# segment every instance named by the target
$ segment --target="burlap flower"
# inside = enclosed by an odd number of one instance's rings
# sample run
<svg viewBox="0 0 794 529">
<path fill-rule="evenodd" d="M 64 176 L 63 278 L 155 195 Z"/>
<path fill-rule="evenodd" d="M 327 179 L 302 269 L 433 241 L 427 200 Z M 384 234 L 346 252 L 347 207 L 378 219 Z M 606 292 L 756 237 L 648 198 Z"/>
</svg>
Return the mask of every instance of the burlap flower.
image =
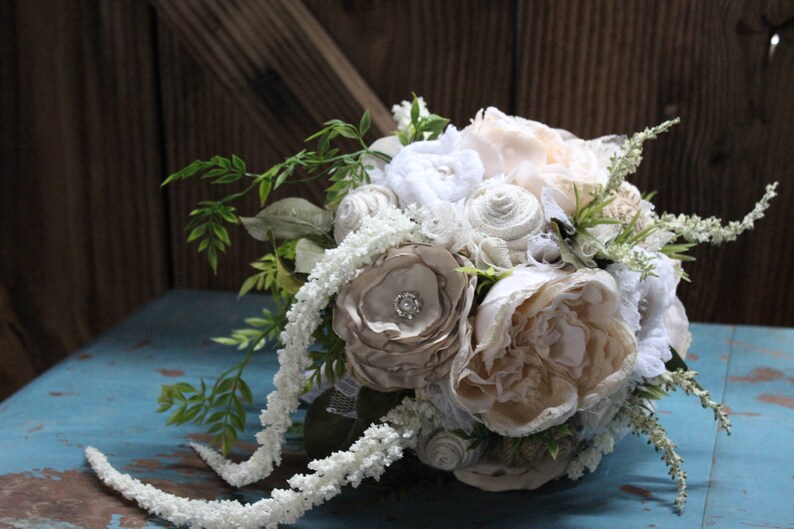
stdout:
<svg viewBox="0 0 794 529">
<path fill-rule="evenodd" d="M 448 375 L 454 357 L 460 348 L 468 327 L 467 316 L 473 302 L 476 279 L 455 269 L 470 264 L 466 259 L 442 248 L 419 244 L 411 244 L 389 250 L 338 292 L 334 310 L 333 329 L 346 343 L 347 370 L 363 385 L 385 391 L 401 388 L 420 388 L 439 381 Z"/>
<path fill-rule="evenodd" d="M 385 207 L 392 205 L 397 206 L 397 198 L 391 190 L 382 186 L 369 184 L 362 186 L 348 193 L 341 201 L 336 212 L 334 222 L 334 237 L 337 243 L 341 243 L 350 232 L 358 230 L 367 219 L 372 217 Z"/>
<path fill-rule="evenodd" d="M 572 273 L 555 270 L 540 271 L 528 267 L 520 268 L 492 288 L 477 311 L 474 328 L 476 349 L 463 349 L 456 359 L 451 372 L 452 390 L 458 404 L 480 420 L 491 430 L 506 436 L 526 436 L 563 423 L 578 410 L 587 408 L 617 390 L 633 370 L 636 354 L 636 342 L 633 332 L 618 316 L 619 292 L 614 279 L 606 272 L 587 269 Z"/>
</svg>

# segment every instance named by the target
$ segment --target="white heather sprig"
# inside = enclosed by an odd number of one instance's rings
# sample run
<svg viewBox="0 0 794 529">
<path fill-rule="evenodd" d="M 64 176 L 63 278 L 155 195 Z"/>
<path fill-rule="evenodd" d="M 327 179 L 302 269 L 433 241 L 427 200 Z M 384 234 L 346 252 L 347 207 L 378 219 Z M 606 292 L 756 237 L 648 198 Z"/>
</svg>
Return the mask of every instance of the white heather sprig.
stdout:
<svg viewBox="0 0 794 529">
<path fill-rule="evenodd" d="M 687 475 L 682 466 L 683 460 L 675 450 L 676 446 L 669 438 L 666 432 L 653 414 L 648 414 L 641 400 L 636 398 L 631 398 L 626 409 L 626 415 L 635 433 L 642 433 L 648 438 L 648 442 L 653 445 L 656 450 L 662 452 L 662 459 L 669 468 L 668 473 L 677 483 L 677 494 L 675 502 L 679 512 L 683 511 L 687 496 L 686 489 L 686 481 Z"/>
<path fill-rule="evenodd" d="M 102 453 L 91 447 L 86 448 L 86 456 L 91 466 L 103 482 L 129 499 L 135 501 L 143 508 L 177 525 L 186 525 L 192 528 L 217 529 L 257 529 L 264 526 L 269 529 L 296 522 L 305 512 L 337 495 L 345 485 L 357 486 L 365 479 L 371 477 L 378 479 L 389 465 L 401 458 L 405 449 L 415 447 L 423 423 L 432 416 L 434 407 L 426 401 L 415 399 L 406 399 L 385 416 L 386 423 L 371 425 L 359 440 L 354 443 L 348 451 L 334 453 L 329 457 L 311 462 L 308 466 L 314 473 L 294 476 L 288 481 L 291 489 L 273 489 L 271 497 L 246 505 L 231 500 L 194 500 L 172 495 L 115 470 Z"/>
<path fill-rule="evenodd" d="M 294 303 L 287 314 L 288 322 L 280 337 L 284 346 L 278 352 L 280 368 L 274 379 L 275 390 L 267 396 L 267 406 L 259 416 L 263 428 L 256 436 L 259 447 L 247 461 L 236 463 L 229 460 L 213 449 L 193 443 L 193 447 L 206 463 L 231 485 L 240 487 L 266 477 L 280 461 L 285 432 L 292 425 L 290 415 L 297 409 L 304 384 L 304 372 L 311 362 L 307 350 L 313 342 L 312 334 L 321 323 L 320 313 L 340 287 L 354 278 L 358 271 L 388 249 L 407 241 L 414 241 L 419 238 L 417 225 L 396 207 L 385 207 L 378 216 L 368 220 L 365 226 L 347 236 L 338 247 L 327 251 L 311 273 L 306 284 L 296 294 Z"/>
<path fill-rule="evenodd" d="M 658 223 L 660 228 L 674 233 L 688 241 L 698 243 L 709 242 L 714 245 L 733 241 L 742 233 L 754 227 L 754 222 L 762 218 L 772 199 L 777 195 L 776 190 L 778 182 L 766 185 L 765 193 L 750 212 L 740 221 L 732 221 L 723 227 L 721 219 L 714 217 L 704 219 L 696 215 L 677 215 L 666 213 L 660 216 Z"/>
<path fill-rule="evenodd" d="M 622 155 L 619 156 L 615 155 L 610 159 L 609 172 L 609 180 L 605 187 L 599 191 L 594 202 L 601 200 L 617 190 L 624 181 L 626 177 L 636 172 L 642 160 L 643 143 L 648 140 L 655 139 L 661 134 L 680 122 L 680 118 L 675 118 L 654 127 L 647 128 L 643 131 L 634 134 L 624 142 L 621 148 Z"/>
<path fill-rule="evenodd" d="M 592 473 L 597 469 L 604 455 L 612 452 L 614 448 L 615 438 L 611 431 L 606 431 L 594 436 L 589 445 L 578 453 L 569 463 L 566 470 L 568 477 L 573 480 L 577 480 L 581 478 L 586 470 Z"/>
<path fill-rule="evenodd" d="M 710 393 L 699 385 L 696 380 L 697 372 L 692 370 L 679 369 L 671 372 L 665 372 L 660 376 L 663 388 L 667 391 L 673 390 L 677 387 L 682 389 L 688 395 L 693 395 L 699 399 L 703 408 L 712 410 L 715 418 L 730 436 L 731 430 L 731 423 L 721 404 L 712 400 Z"/>
</svg>

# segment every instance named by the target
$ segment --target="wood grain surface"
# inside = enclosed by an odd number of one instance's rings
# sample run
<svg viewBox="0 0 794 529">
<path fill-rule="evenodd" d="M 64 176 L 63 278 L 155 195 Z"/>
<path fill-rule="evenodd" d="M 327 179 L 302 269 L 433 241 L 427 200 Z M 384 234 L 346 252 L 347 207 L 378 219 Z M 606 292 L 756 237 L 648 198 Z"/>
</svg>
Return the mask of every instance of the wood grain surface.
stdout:
<svg viewBox="0 0 794 529">
<path fill-rule="evenodd" d="M 793 326 L 794 217 L 789 206 L 794 199 L 794 2 L 779 0 L 566 0 L 468 0 L 346 1 L 152 0 L 151 4 L 126 0 L 16 0 L 0 3 L 0 89 L 3 178 L 0 182 L 0 280 L 6 284 L 20 321 L 32 339 L 29 353 L 39 371 L 169 286 L 236 289 L 265 249 L 240 229 L 232 230 L 233 245 L 213 276 L 204 257 L 184 242 L 186 215 L 200 199 L 221 197 L 224 191 L 199 182 L 180 183 L 161 192 L 157 182 L 194 159 L 235 153 L 258 171 L 303 148 L 303 139 L 329 117 L 356 119 L 365 106 L 374 107 L 379 129 L 387 129 L 386 108 L 414 93 L 423 95 L 434 110 L 464 127 L 478 109 L 489 105 L 568 129 L 582 137 L 631 132 L 678 115 L 683 124 L 647 147 L 645 161 L 635 180 L 643 190 L 656 190 L 658 209 L 738 219 L 750 209 L 769 181 L 780 180 L 780 195 L 756 230 L 723 248 L 700 247 L 688 269 L 695 281 L 679 290 L 693 321 Z M 296 194 L 320 203 L 325 182 L 284 189 L 273 198 Z M 259 211 L 256 199 L 240 203 L 241 214 Z M 780 42 L 770 55 L 770 39 L 775 34 Z"/>
<path fill-rule="evenodd" d="M 156 83 L 150 33 L 151 15 L 148 5 L 118 0 L 89 1 L 57 0 L 3 2 L 4 56 L 13 58 L 9 79 L 4 72 L 3 109 L 3 175 L 0 191 L 0 276 L 11 293 L 12 304 L 27 335 L 33 339 L 29 352 L 37 369 L 41 371 L 167 288 L 167 275 L 163 202 L 158 183 L 162 173 Z"/>
<path fill-rule="evenodd" d="M 686 266 L 694 282 L 680 286 L 680 294 L 692 320 L 794 326 L 794 290 L 786 279 L 794 273 L 794 240 L 789 229 L 794 219 L 789 206 L 794 198 L 794 96 L 794 2 L 656 1 L 545 1 L 523 3 L 519 21 L 520 31 L 516 93 L 517 113 L 568 129 L 585 138 L 640 130 L 646 126 L 679 116 L 683 122 L 665 136 L 647 146 L 645 160 L 634 180 L 643 191 L 658 190 L 655 202 L 660 211 L 692 213 L 731 220 L 740 219 L 761 195 L 766 184 L 779 179 L 781 193 L 756 230 L 723 247 L 699 247 L 692 253 L 699 260 Z M 781 42 L 769 58 L 769 40 L 777 32 Z"/>
</svg>

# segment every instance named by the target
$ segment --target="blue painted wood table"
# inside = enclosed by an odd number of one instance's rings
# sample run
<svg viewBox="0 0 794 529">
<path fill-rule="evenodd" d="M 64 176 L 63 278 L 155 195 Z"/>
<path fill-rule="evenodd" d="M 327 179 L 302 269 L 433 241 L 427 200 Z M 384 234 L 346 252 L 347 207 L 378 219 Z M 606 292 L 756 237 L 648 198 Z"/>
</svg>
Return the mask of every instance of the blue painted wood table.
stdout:
<svg viewBox="0 0 794 529">
<path fill-rule="evenodd" d="M 678 516 L 672 504 L 676 489 L 657 453 L 633 435 L 622 441 L 597 472 L 574 484 L 564 479 L 536 492 L 484 493 L 455 482 L 405 484 L 400 490 L 373 483 L 351 490 L 305 516 L 294 527 L 313 528 L 385 527 L 398 529 L 445 528 L 717 528 L 751 527 L 794 528 L 794 330 L 753 327 L 693 324 L 694 341 L 688 363 L 701 373 L 699 381 L 728 406 L 735 430 L 730 437 L 718 432 L 710 414 L 692 399 L 676 394 L 662 402 L 658 412 L 685 461 L 690 493 L 684 514 Z M 174 291 L 146 307 L 0 404 L 0 528 L 169 527 L 168 523 L 149 516 L 99 484 L 84 462 L 83 449 L 88 443 L 103 450 L 115 466 L 167 490 L 196 498 L 237 498 L 244 502 L 258 499 L 306 464 L 299 450 L 287 452 L 283 469 L 259 485 L 234 491 L 215 477 L 186 445 L 191 440 L 207 441 L 200 427 L 165 427 L 165 416 L 154 413 L 161 384 L 212 378 L 241 355 L 208 340 L 243 325 L 241 318 L 257 314 L 265 298 L 252 295 L 237 302 L 233 293 Z M 277 364 L 274 354 L 263 353 L 255 357 L 247 378 L 261 402 L 270 389 Z M 257 410 L 249 409 L 249 443 L 253 443 Z M 249 452 L 254 446 L 243 444 L 236 449 Z"/>
</svg>

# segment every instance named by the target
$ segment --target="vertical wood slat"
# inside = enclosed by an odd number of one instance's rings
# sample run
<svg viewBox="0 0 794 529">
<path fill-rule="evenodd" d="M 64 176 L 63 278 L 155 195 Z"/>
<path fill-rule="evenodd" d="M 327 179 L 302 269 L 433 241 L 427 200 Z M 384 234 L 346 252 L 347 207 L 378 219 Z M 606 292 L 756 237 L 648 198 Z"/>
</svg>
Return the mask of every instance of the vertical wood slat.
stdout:
<svg viewBox="0 0 794 529">
<path fill-rule="evenodd" d="M 519 60 L 516 101 L 518 113 L 568 129 L 584 137 L 634 131 L 677 115 L 683 124 L 647 147 L 645 160 L 635 180 L 643 190 L 656 190 L 659 210 L 714 215 L 729 220 L 737 219 L 750 210 L 768 182 L 781 179 L 780 195 L 755 231 L 744 235 L 739 241 L 720 248 L 706 247 L 695 250 L 697 262 L 686 266 L 695 281 L 678 289 L 694 320 L 781 325 L 794 325 L 794 309 L 790 303 L 791 291 L 784 280 L 794 272 L 794 246 L 785 227 L 791 225 L 792 215 L 788 205 L 794 197 L 794 151 L 790 147 L 794 110 L 790 89 L 794 80 L 794 34 L 789 24 L 781 36 L 784 43 L 768 65 L 764 58 L 773 25 L 794 18 L 794 5 L 783 2 L 617 1 L 590 2 L 586 0 L 558 2 L 550 1 L 524 1 L 518 52 L 532 58 Z"/>
<path fill-rule="evenodd" d="M 167 286 L 162 199 L 157 184 L 161 177 L 156 85 L 150 11 L 147 5 L 119 0 L 44 1 L 28 0 L 14 3 L 12 16 L 3 20 L 4 25 L 13 25 L 15 74 L 9 95 L 3 90 L 3 103 L 13 97 L 17 112 L 10 117 L 14 140 L 3 139 L 4 157 L 10 155 L 12 173 L 3 175 L 0 191 L 0 275 L 8 287 L 23 326 L 34 339 L 38 369 L 46 367 L 140 305 L 160 294 Z"/>
<path fill-rule="evenodd" d="M 651 145 L 637 181 L 644 189 L 658 189 L 660 208 L 737 218 L 749 208 L 768 180 L 782 179 L 781 195 L 756 231 L 723 248 L 698 250 L 699 262 L 689 268 L 696 282 L 681 288 L 692 317 L 699 320 L 794 325 L 794 313 L 786 280 L 794 271 L 791 237 L 792 168 L 794 43 L 791 2 L 606 1 L 406 1 L 396 5 L 385 0 L 333 2 L 303 1 L 373 93 L 387 105 L 409 97 L 411 90 L 426 97 L 434 110 L 463 127 L 477 109 L 488 104 L 572 130 L 582 136 L 631 131 L 678 114 L 685 120 L 681 127 Z M 0 2 L 0 27 L 3 33 L 0 100 L 3 177 L 0 181 L 0 278 L 9 288 L 23 324 L 34 338 L 40 369 L 165 288 L 167 266 L 161 197 L 157 185 L 164 175 L 195 158 L 233 152 L 245 157 L 253 168 L 264 168 L 302 146 L 300 141 L 319 124 L 315 114 L 327 108 L 327 118 L 340 112 L 334 94 L 315 94 L 315 84 L 293 85 L 271 71 L 250 70 L 252 89 L 279 111 L 278 126 L 265 137 L 262 124 L 160 21 L 161 46 L 154 56 L 153 13 L 142 3 L 117 0 L 42 1 Z M 219 277 L 212 277 L 204 260 L 183 243 L 184 214 L 198 199 L 212 196 L 213 189 L 191 185 L 170 189 L 173 270 L 178 286 L 236 288 L 248 272 L 246 263 L 263 251 L 240 231 L 233 255 L 226 258 Z M 215 22 L 204 21 L 199 30 L 236 27 L 229 4 L 214 3 Z M 321 200 L 322 186 L 288 189 L 283 192 Z M 255 60 L 257 32 L 249 26 L 241 43 Z M 781 42 L 771 60 L 766 59 L 769 36 L 778 31 Z M 309 110 L 289 97 L 293 93 L 314 94 Z M 286 57 L 300 42 L 274 44 L 273 52 Z M 164 137 L 158 127 L 158 98 L 162 98 Z M 243 205 L 245 211 L 256 211 L 255 201 Z M 159 158 L 161 141 L 168 159 Z"/>
<path fill-rule="evenodd" d="M 286 156 L 286 145 L 276 145 L 263 139 L 259 124 L 238 103 L 207 69 L 198 64 L 176 35 L 159 21 L 159 49 L 165 158 L 168 172 L 177 170 L 196 158 L 207 159 L 216 154 L 236 154 L 245 160 L 250 170 L 264 169 Z M 249 237 L 241 227 L 230 227 L 232 245 L 228 253 L 219 257 L 218 275 L 213 274 L 204 255 L 196 253 L 196 245 L 185 243 L 187 215 L 200 200 L 222 198 L 229 191 L 199 180 L 173 184 L 167 188 L 170 222 L 169 230 L 174 286 L 181 288 L 211 288 L 236 290 L 244 278 L 251 273 L 248 264 L 266 252 L 262 243 Z M 316 125 L 298 108 L 287 106 L 280 110 L 281 120 L 291 124 L 289 129 L 278 129 L 284 140 L 295 151 L 302 147 L 302 141 Z M 322 189 L 297 189 L 291 185 L 273 194 L 273 199 L 296 193 L 317 203 L 323 202 Z M 239 213 L 254 215 L 258 210 L 258 200 L 251 196 L 238 205 Z"/>
<path fill-rule="evenodd" d="M 475 0 L 439 1 L 407 0 L 397 4 L 387 0 L 337 2 L 305 1 L 326 30 L 379 97 L 388 105 L 410 99 L 412 92 L 425 97 L 432 111 L 450 118 L 457 126 L 465 126 L 480 108 L 491 105 L 511 111 L 516 0 L 493 0 L 485 3 Z"/>
</svg>

